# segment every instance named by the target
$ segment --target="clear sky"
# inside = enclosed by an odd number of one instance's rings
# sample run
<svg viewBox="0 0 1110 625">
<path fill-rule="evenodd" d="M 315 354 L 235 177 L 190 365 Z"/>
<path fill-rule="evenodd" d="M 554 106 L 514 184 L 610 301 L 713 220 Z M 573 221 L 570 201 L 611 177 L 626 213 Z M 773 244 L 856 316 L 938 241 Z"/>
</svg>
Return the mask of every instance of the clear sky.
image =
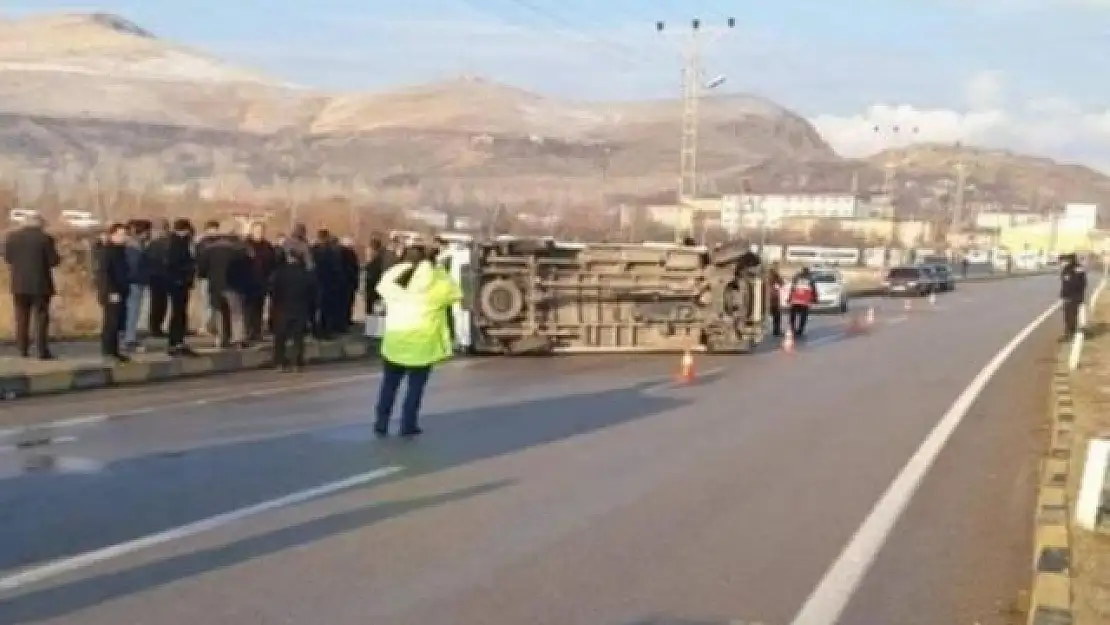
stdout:
<svg viewBox="0 0 1110 625">
<path fill-rule="evenodd" d="M 706 47 L 706 74 L 727 76 L 726 90 L 757 92 L 804 114 L 845 154 L 873 151 L 893 139 L 873 133 L 874 124 L 919 126 L 921 138 L 946 141 L 961 140 L 1049 154 L 1110 169 L 1110 82 L 1101 71 L 1110 55 L 1110 0 L 857 0 L 851 3 L 807 0 L 768 2 L 709 0 L 275 0 L 102 0 L 96 1 L 0 0 L 0 11 L 16 15 L 33 11 L 101 10 L 119 14 L 160 35 L 298 83 L 332 89 L 381 89 L 465 73 L 476 74 L 559 96 L 592 99 L 625 99 L 669 96 L 678 92 L 682 39 L 695 15 L 707 26 L 723 26 L 729 15 L 737 19 L 737 27 Z M 655 20 L 666 20 L 669 36 L 655 33 Z"/>
</svg>

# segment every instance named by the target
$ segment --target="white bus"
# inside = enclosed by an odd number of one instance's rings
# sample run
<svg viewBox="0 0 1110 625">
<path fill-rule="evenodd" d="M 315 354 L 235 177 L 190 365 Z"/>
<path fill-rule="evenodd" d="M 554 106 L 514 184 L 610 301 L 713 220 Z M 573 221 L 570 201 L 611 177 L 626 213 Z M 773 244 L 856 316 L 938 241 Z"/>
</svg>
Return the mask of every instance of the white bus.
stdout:
<svg viewBox="0 0 1110 625">
<path fill-rule="evenodd" d="M 825 247 L 792 245 L 787 247 L 784 257 L 785 262 L 791 264 L 812 264 L 850 266 L 856 266 L 860 265 L 861 255 L 860 250 L 856 248 L 838 247 Z"/>
</svg>

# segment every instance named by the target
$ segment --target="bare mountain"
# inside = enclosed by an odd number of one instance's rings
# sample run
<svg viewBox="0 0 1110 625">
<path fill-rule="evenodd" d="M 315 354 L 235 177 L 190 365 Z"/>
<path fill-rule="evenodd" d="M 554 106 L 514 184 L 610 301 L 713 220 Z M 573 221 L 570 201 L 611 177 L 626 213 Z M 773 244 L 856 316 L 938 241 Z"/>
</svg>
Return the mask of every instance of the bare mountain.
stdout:
<svg viewBox="0 0 1110 625">
<path fill-rule="evenodd" d="M 288 180 L 302 192 L 326 179 L 332 187 L 353 185 L 371 193 L 399 187 L 440 199 L 459 196 L 512 203 L 561 197 L 566 201 L 594 202 L 602 189 L 611 196 L 669 200 L 676 185 L 681 106 L 677 100 L 609 103 L 563 101 L 478 78 L 464 78 L 381 93 L 326 93 L 298 87 L 167 41 L 120 17 L 104 14 L 64 14 L 0 22 L 0 176 L 32 193 L 46 184 L 62 187 L 91 183 L 148 187 L 197 181 L 203 186 L 243 192 L 287 191 Z M 950 207 L 956 162 L 968 164 L 968 201 L 985 205 L 1028 205 L 1033 211 L 1070 201 L 1092 201 L 1110 207 L 1110 179 L 1088 168 L 1005 152 L 946 146 L 915 146 L 856 161 L 838 157 L 804 118 L 756 96 L 727 95 L 706 98 L 701 105 L 699 168 L 706 193 L 739 191 L 745 181 L 763 190 L 847 191 L 855 177 L 862 191 L 881 188 L 884 165 L 896 165 L 899 195 L 908 211 L 936 215 Z"/>
<path fill-rule="evenodd" d="M 602 103 L 566 102 L 480 79 L 464 78 L 385 93 L 325 93 L 299 88 L 160 39 L 122 18 L 104 14 L 68 14 L 0 22 L 0 171 L 21 172 L 20 178 L 53 175 L 55 184 L 66 185 L 94 171 L 97 177 L 122 176 L 148 184 L 181 183 L 189 179 L 235 179 L 260 188 L 289 177 L 302 181 L 324 176 L 336 182 L 358 178 L 369 187 L 396 185 L 491 187 L 543 194 L 555 189 L 596 189 L 603 178 L 612 193 L 655 194 L 675 187 L 681 111 L 678 101 Z M 702 106 L 699 163 L 708 181 L 723 180 L 768 159 L 798 161 L 837 158 L 807 120 L 759 97 L 731 95 L 706 99 Z"/>
</svg>

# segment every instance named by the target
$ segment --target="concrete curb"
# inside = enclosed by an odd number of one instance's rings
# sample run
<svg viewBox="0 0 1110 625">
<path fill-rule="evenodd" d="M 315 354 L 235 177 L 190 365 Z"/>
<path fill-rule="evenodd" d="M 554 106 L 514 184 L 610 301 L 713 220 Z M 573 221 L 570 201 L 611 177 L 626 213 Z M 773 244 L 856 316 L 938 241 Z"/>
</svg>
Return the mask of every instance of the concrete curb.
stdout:
<svg viewBox="0 0 1110 625">
<path fill-rule="evenodd" d="M 1070 375 L 1062 356 L 1058 356 L 1053 381 L 1051 415 L 1051 442 L 1047 458 L 1043 461 L 1036 506 L 1033 576 L 1028 617 L 1028 625 L 1069 625 L 1073 624 L 1071 580 L 1072 555 L 1071 550 L 1067 488 L 1070 475 L 1075 414 Z"/>
<path fill-rule="evenodd" d="M 258 350 L 202 352 L 200 356 L 191 358 L 166 358 L 151 362 L 136 361 L 121 365 L 94 365 L 79 367 L 66 371 L 55 371 L 39 373 L 0 374 L 0 400 L 12 400 L 24 397 L 56 394 L 101 388 L 131 385 L 263 368 L 272 362 L 272 351 L 267 348 Z M 338 362 L 364 359 L 376 352 L 366 340 L 323 341 L 306 343 L 306 360 L 313 363 Z"/>
</svg>

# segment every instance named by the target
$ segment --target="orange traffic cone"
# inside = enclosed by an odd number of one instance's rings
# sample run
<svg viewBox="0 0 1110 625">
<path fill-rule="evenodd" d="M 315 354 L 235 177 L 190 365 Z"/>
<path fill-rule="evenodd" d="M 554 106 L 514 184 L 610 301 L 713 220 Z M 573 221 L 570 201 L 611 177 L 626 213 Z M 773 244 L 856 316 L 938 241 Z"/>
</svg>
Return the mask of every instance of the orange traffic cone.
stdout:
<svg viewBox="0 0 1110 625">
<path fill-rule="evenodd" d="M 875 309 L 872 305 L 867 311 L 867 315 L 865 321 L 866 326 L 870 327 L 874 325 L 876 320 Z"/>
<path fill-rule="evenodd" d="M 694 358 L 691 350 L 686 350 L 683 354 L 680 363 L 680 369 L 677 378 L 680 383 L 692 383 L 695 378 Z"/>
<path fill-rule="evenodd" d="M 789 354 L 793 354 L 795 350 L 795 341 L 793 333 L 790 329 L 786 329 L 782 343 L 782 348 L 785 353 Z"/>
</svg>

